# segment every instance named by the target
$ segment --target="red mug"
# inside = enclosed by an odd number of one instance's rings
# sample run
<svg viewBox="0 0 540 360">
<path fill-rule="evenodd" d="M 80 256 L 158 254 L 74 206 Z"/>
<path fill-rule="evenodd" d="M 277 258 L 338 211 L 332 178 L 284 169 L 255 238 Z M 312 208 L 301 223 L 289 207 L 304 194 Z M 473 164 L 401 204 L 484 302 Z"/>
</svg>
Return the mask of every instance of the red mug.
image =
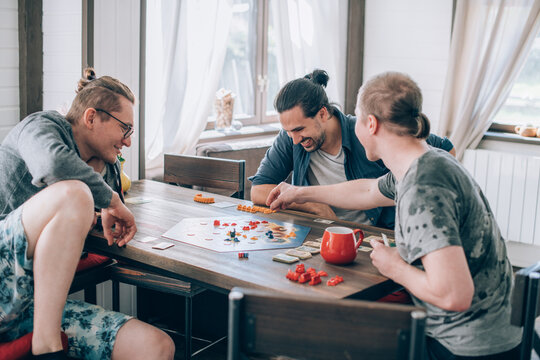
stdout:
<svg viewBox="0 0 540 360">
<path fill-rule="evenodd" d="M 352 229 L 345 227 L 339 227 L 328 227 L 325 231 L 323 235 L 320 253 L 326 262 L 334 264 L 347 264 L 353 262 L 357 254 L 357 249 L 363 243 L 364 235 L 361 229 Z M 359 233 L 359 238 L 356 242 L 356 234 Z"/>
</svg>

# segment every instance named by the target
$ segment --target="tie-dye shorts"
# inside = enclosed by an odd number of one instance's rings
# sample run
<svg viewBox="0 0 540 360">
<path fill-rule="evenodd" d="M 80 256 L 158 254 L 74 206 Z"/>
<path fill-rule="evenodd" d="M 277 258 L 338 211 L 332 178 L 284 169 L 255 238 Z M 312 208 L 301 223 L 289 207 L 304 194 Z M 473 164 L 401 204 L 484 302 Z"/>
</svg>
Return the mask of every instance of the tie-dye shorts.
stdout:
<svg viewBox="0 0 540 360">
<path fill-rule="evenodd" d="M 0 342 L 5 342 L 13 340 L 33 331 L 33 283 L 32 260 L 26 258 L 27 242 L 21 219 L 22 206 L 0 221 Z M 84 359 L 110 359 L 117 332 L 123 324 L 132 318 L 127 315 L 107 310 L 98 306 L 75 300 L 67 300 L 64 310 L 62 322 L 62 331 L 68 336 L 69 344 L 69 356 Z"/>
</svg>

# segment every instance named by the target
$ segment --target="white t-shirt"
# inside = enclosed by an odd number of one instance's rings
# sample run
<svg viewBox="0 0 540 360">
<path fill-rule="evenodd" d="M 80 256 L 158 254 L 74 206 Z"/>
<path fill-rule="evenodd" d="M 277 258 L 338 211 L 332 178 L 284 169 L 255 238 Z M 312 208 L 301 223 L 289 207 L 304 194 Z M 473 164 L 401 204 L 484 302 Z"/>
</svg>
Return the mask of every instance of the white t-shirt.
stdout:
<svg viewBox="0 0 540 360">
<path fill-rule="evenodd" d="M 344 164 L 345 162 L 345 155 L 341 147 L 339 153 L 335 156 L 321 150 L 314 151 L 310 155 L 310 161 L 307 173 L 309 183 L 312 185 L 329 185 L 347 181 Z M 373 225 L 364 211 L 356 210 L 349 210 L 332 207 L 333 210 L 338 218 L 344 220 L 370 225 Z"/>
</svg>

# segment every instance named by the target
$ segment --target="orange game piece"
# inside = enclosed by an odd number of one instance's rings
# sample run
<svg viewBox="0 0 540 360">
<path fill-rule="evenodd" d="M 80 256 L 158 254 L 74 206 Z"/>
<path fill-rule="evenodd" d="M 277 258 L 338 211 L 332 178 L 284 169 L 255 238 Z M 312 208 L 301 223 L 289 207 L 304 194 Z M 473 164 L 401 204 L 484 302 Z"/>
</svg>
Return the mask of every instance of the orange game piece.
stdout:
<svg viewBox="0 0 540 360">
<path fill-rule="evenodd" d="M 257 206 L 255 205 L 251 206 L 239 204 L 238 206 L 237 204 L 237 210 L 242 211 L 253 213 L 261 212 L 266 214 L 276 212 L 261 206 Z"/>
<path fill-rule="evenodd" d="M 213 197 L 205 197 L 201 194 L 196 194 L 194 197 L 194 201 L 197 202 L 202 203 L 206 203 L 208 204 L 213 203 L 215 202 Z"/>
</svg>

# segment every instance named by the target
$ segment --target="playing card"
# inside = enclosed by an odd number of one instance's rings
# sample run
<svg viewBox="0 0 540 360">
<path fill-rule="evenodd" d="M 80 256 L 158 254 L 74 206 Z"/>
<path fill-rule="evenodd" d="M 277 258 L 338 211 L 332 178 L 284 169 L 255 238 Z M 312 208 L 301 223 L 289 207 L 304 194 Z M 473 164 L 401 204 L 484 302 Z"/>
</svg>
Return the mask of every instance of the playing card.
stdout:
<svg viewBox="0 0 540 360">
<path fill-rule="evenodd" d="M 174 244 L 166 242 L 162 242 L 160 243 L 152 246 L 153 249 L 164 250 L 173 246 L 174 246 Z"/>
<path fill-rule="evenodd" d="M 286 254 L 292 256 L 296 257 L 302 260 L 304 260 L 312 257 L 312 255 L 310 252 L 297 250 L 298 249 L 290 249 L 286 251 Z"/>
<path fill-rule="evenodd" d="M 274 261 L 290 264 L 296 262 L 300 260 L 296 257 L 291 256 L 281 253 L 280 253 L 273 256 L 272 259 Z"/>
<path fill-rule="evenodd" d="M 157 240 L 157 238 L 155 237 L 149 236 L 147 236 L 139 240 L 137 240 L 137 241 L 145 243 L 148 242 L 155 240 Z"/>
<path fill-rule="evenodd" d="M 315 222 L 327 224 L 330 224 L 334 222 L 333 220 L 325 219 L 317 218 L 319 219 L 314 219 L 313 221 Z"/>
<path fill-rule="evenodd" d="M 302 245 L 304 246 L 297 247 L 296 250 L 312 253 L 310 254 L 313 254 L 311 255 L 320 253 L 320 249 L 309 246 L 308 246 Z"/>
<path fill-rule="evenodd" d="M 220 201 L 222 202 L 216 202 L 209 205 L 220 208 L 224 208 L 233 206 L 237 206 L 237 204 L 230 202 L 224 201 Z"/>
<path fill-rule="evenodd" d="M 129 197 L 125 199 L 125 202 L 128 204 L 142 204 L 147 203 L 152 201 L 151 199 L 142 197 Z"/>
<path fill-rule="evenodd" d="M 302 244 L 305 246 L 307 246 L 312 247 L 318 249 L 320 249 L 321 245 L 322 244 L 317 242 L 311 241 L 307 241 Z"/>
</svg>

